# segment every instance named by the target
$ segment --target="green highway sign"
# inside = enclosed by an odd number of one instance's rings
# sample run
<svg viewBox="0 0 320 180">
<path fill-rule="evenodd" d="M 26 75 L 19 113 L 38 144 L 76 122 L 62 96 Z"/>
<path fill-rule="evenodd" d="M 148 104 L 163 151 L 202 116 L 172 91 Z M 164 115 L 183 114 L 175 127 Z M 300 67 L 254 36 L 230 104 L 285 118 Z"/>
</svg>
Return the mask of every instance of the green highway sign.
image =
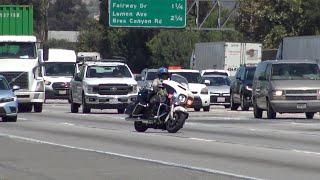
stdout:
<svg viewBox="0 0 320 180">
<path fill-rule="evenodd" d="M 186 25 L 186 9 L 187 7 L 186 0 L 109 0 L 109 27 L 138 27 L 155 28 L 157 27 L 162 28 L 184 28 Z"/>
</svg>

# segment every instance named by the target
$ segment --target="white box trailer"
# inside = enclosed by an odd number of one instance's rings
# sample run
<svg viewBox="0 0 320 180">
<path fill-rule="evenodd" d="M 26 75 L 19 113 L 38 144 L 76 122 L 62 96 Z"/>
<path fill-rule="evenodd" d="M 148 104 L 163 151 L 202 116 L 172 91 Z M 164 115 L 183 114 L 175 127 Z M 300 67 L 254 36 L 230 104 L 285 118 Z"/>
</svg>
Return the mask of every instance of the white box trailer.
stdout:
<svg viewBox="0 0 320 180">
<path fill-rule="evenodd" d="M 190 61 L 190 65 L 191 69 L 201 70 L 212 69 L 221 69 L 229 71 L 231 76 L 234 76 L 238 68 L 242 64 L 256 64 L 261 61 L 262 51 L 262 44 L 256 43 L 243 43 L 221 42 L 210 42 L 206 43 L 199 43 L 195 44 L 195 48 Z"/>
<path fill-rule="evenodd" d="M 277 54 L 277 58 L 278 60 L 287 59 L 303 59 L 314 60 L 319 62 L 320 58 L 320 50 L 319 52 L 320 44 L 320 36 L 299 36 L 297 37 L 285 37 L 279 47 Z"/>
</svg>

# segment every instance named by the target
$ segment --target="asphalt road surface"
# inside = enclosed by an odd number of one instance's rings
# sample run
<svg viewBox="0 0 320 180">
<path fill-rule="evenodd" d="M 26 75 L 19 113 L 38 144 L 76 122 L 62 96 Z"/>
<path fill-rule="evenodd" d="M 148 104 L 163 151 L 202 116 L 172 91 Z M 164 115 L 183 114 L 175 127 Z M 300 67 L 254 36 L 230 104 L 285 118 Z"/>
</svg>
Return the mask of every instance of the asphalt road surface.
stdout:
<svg viewBox="0 0 320 180">
<path fill-rule="evenodd" d="M 43 114 L 29 113 L 19 114 L 18 123 L 0 123 L 0 180 L 23 179 L 76 179 L 147 180 L 180 179 L 184 180 L 225 179 L 320 179 L 320 118 L 317 114 L 314 120 L 306 120 L 304 114 L 282 114 L 278 120 L 261 119 L 254 119 L 252 111 L 245 112 L 227 110 L 221 107 L 212 107 L 211 112 L 191 112 L 190 118 L 183 129 L 175 134 L 169 134 L 165 131 L 149 129 L 145 134 L 135 132 L 132 122 L 126 122 L 123 115 L 114 114 L 117 111 L 107 110 L 102 111 L 96 110 L 89 114 L 70 114 L 69 104 L 57 103 L 50 103 L 45 105 Z"/>
</svg>

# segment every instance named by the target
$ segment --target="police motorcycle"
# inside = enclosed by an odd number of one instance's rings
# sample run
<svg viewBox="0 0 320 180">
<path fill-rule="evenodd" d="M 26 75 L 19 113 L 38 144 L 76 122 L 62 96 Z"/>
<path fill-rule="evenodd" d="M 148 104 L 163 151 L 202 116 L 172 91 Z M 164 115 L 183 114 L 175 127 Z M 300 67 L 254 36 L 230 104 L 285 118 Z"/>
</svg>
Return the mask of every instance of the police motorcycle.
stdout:
<svg viewBox="0 0 320 180">
<path fill-rule="evenodd" d="M 162 83 L 163 88 L 165 88 L 167 92 L 167 97 L 162 97 L 155 107 L 155 108 L 150 105 L 150 99 L 154 97 L 155 93 L 150 87 L 146 87 L 138 92 L 137 101 L 127 107 L 126 113 L 129 116 L 125 119 L 128 121 L 133 121 L 136 132 L 145 132 L 149 128 L 166 130 L 170 133 L 175 133 L 179 131 L 184 125 L 189 116 L 187 108 L 192 106 L 193 100 L 193 95 L 188 89 L 188 81 L 183 77 L 174 73 L 169 80 L 164 80 Z"/>
</svg>

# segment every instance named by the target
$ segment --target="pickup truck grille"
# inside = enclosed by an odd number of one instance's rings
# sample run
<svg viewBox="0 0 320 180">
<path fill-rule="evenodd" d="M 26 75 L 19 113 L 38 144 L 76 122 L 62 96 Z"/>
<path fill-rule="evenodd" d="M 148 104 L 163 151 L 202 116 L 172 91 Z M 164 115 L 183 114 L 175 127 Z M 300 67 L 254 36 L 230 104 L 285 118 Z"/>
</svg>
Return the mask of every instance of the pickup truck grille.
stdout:
<svg viewBox="0 0 320 180">
<path fill-rule="evenodd" d="M 94 88 L 94 91 L 99 91 L 97 92 L 101 95 L 126 95 L 131 92 L 133 91 L 133 87 L 126 84 L 102 84 L 97 87 Z"/>
<path fill-rule="evenodd" d="M 317 96 L 286 96 L 286 100 L 295 100 L 293 101 L 300 100 L 317 100 Z"/>
<path fill-rule="evenodd" d="M 286 94 L 316 94 L 317 92 L 317 90 L 286 90 Z"/>
<path fill-rule="evenodd" d="M 11 80 L 12 81 L 11 86 L 12 87 L 14 85 L 20 86 L 20 89 L 27 89 L 29 88 L 28 73 L 26 72 L 0 72 L 0 74 L 4 76 L 10 84 Z"/>
</svg>

